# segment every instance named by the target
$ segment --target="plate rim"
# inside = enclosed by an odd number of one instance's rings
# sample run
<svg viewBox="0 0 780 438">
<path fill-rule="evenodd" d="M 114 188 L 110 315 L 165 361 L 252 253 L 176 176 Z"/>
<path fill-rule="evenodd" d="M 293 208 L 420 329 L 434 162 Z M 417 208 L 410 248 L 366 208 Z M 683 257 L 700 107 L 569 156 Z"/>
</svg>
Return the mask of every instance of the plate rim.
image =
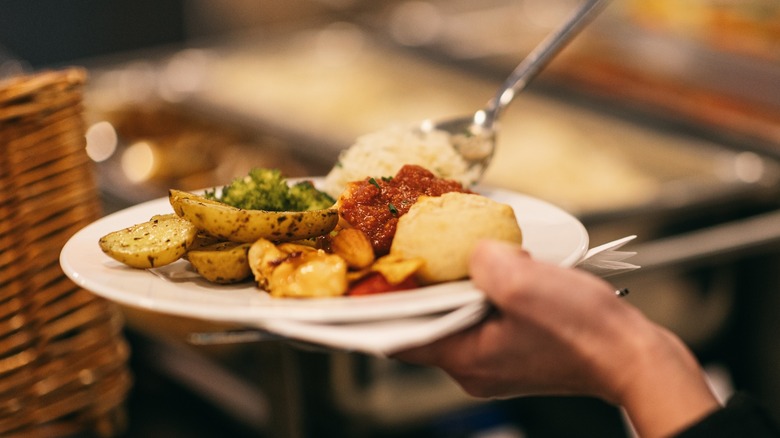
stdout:
<svg viewBox="0 0 780 438">
<path fill-rule="evenodd" d="M 287 299 L 281 303 L 298 303 L 278 305 L 277 298 L 249 299 L 251 304 L 261 302 L 265 312 L 253 304 L 236 310 L 222 303 L 216 309 L 203 303 L 183 302 L 171 303 L 171 298 L 159 299 L 149 298 L 142 295 L 134 296 L 132 292 L 117 292 L 117 288 L 82 272 L 73 264 L 76 248 L 92 234 L 95 251 L 109 263 L 124 267 L 100 251 L 95 235 L 100 229 L 115 230 L 132 224 L 109 226 L 124 217 L 138 215 L 154 206 L 167 204 L 167 197 L 161 197 L 137 204 L 104 216 L 82 228 L 71 237 L 62 248 L 60 256 L 60 265 L 67 276 L 79 286 L 109 300 L 128 306 L 161 313 L 218 322 L 231 322 L 245 324 L 256 324 L 264 320 L 283 319 L 299 321 L 341 323 L 405 317 L 448 311 L 460 306 L 483 300 L 483 294 L 473 286 L 469 279 L 430 286 L 419 289 L 360 297 L 347 297 Z M 588 232 L 579 219 L 554 204 L 529 195 L 502 188 L 486 186 L 479 186 L 474 190 L 489 197 L 504 196 L 516 199 L 515 203 L 530 202 L 555 212 L 575 228 L 579 241 L 574 249 L 564 259 L 557 262 L 560 266 L 571 267 L 577 264 L 588 250 L 589 240 Z M 153 270 L 143 270 L 138 273 L 149 274 L 146 281 L 152 288 L 154 283 L 161 280 Z M 401 301 L 394 312 L 389 312 L 384 304 Z M 447 293 L 446 289 L 457 293 L 449 293 L 446 301 L 439 299 Z M 309 177 L 314 181 L 320 177 Z M 212 285 L 227 288 L 231 286 Z M 403 300 L 411 301 L 404 305 Z"/>
</svg>

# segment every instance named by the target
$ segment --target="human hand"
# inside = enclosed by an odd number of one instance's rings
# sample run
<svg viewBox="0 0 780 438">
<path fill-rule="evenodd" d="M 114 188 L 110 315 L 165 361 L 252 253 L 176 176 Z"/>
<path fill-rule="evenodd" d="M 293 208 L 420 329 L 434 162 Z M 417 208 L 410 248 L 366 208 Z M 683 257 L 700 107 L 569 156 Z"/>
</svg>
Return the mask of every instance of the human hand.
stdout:
<svg viewBox="0 0 780 438">
<path fill-rule="evenodd" d="M 614 288 L 601 279 L 576 269 L 567 269 L 536 261 L 516 246 L 497 242 L 481 242 L 474 251 L 470 266 L 472 280 L 496 308 L 482 323 L 428 345 L 400 353 L 395 357 L 408 362 L 439 367 L 452 376 L 469 394 L 481 397 L 507 397 L 536 394 L 573 394 L 595 396 L 625 407 L 637 427 L 650 436 L 678 428 L 718 406 L 710 391 L 692 354 L 674 335 L 650 321 L 629 302 L 615 298 Z M 657 418 L 665 418 L 664 425 L 658 423 Z M 683 409 L 676 409 L 678 404 L 687 404 Z M 670 395 L 669 388 L 677 392 Z"/>
</svg>

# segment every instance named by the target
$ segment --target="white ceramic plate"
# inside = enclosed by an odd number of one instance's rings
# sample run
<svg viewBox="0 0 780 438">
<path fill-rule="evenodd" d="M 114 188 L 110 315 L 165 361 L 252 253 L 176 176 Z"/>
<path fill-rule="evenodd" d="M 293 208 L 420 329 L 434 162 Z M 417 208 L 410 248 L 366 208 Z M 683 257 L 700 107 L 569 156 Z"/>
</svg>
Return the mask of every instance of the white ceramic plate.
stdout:
<svg viewBox="0 0 780 438">
<path fill-rule="evenodd" d="M 368 296 L 313 299 L 273 299 L 250 282 L 234 285 L 220 285 L 212 284 L 198 277 L 184 260 L 154 270 L 140 270 L 127 267 L 103 254 L 98 245 L 98 239 L 107 233 L 149 220 L 152 215 L 173 212 L 166 197 L 137 205 L 104 217 L 81 230 L 68 241 L 61 252 L 60 262 L 65 273 L 80 286 L 108 299 L 126 305 L 159 312 L 214 321 L 250 324 L 275 319 L 316 322 L 354 322 L 398 318 L 446 311 L 483 299 L 482 294 L 468 281 L 453 282 L 407 291 Z M 495 200 L 512 205 L 524 235 L 524 246 L 535 258 L 566 266 L 574 266 L 588 250 L 588 234 L 584 227 L 575 217 L 552 205 L 534 198 L 504 190 L 481 188 L 479 192 Z"/>
</svg>

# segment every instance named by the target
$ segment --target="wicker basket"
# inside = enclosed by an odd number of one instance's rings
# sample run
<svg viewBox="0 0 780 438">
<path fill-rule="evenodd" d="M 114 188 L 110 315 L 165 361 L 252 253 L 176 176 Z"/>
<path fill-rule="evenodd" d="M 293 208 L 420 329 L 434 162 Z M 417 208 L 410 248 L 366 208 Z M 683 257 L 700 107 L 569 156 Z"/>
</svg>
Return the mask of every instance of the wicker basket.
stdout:
<svg viewBox="0 0 780 438">
<path fill-rule="evenodd" d="M 49 437 L 83 435 L 109 436 L 121 433 L 125 422 L 124 402 L 131 385 L 128 363 L 128 346 L 123 337 L 121 313 L 114 305 L 78 287 L 63 274 L 59 264 L 59 253 L 66 240 L 80 228 L 98 218 L 101 212 L 90 161 L 86 155 L 82 106 L 82 89 L 87 75 L 82 69 L 73 68 L 39 73 L 0 81 L 0 436 L 42 436 Z"/>
</svg>

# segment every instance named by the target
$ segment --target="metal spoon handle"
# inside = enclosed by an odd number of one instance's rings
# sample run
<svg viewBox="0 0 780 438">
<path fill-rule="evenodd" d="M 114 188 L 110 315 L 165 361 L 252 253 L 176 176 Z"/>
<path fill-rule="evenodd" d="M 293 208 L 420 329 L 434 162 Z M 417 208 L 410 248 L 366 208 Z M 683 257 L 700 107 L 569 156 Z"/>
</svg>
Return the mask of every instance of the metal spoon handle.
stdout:
<svg viewBox="0 0 780 438">
<path fill-rule="evenodd" d="M 606 4 L 609 0 L 587 0 L 580 5 L 560 28 L 546 37 L 514 70 L 485 109 L 485 120 L 483 126 L 491 127 L 504 108 L 509 105 L 516 95 L 525 88 L 528 84 L 565 45 L 582 29 L 591 17 L 595 15 L 597 8 Z"/>
</svg>

